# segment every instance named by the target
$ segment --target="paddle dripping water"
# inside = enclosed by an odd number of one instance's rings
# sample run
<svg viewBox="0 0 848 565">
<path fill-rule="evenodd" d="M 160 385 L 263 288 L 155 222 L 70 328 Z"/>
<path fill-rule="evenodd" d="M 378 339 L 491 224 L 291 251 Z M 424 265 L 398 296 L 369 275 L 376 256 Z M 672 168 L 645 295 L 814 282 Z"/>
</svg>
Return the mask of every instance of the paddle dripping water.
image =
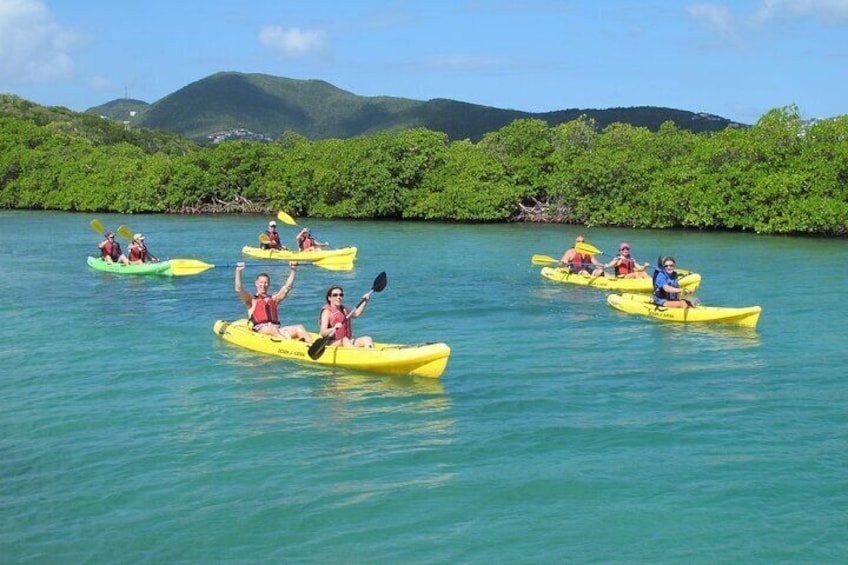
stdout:
<svg viewBox="0 0 848 565">
<path fill-rule="evenodd" d="M 451 360 L 441 379 L 389 376 L 296 363 L 225 344 L 209 330 L 216 320 L 245 317 L 228 267 L 186 277 L 122 277 L 90 270 L 84 262 L 100 240 L 81 215 L 0 211 L 0 306 L 8 322 L 1 325 L 0 500 L 4 562 L 59 562 L 514 563 L 597 562 L 783 562 L 840 563 L 844 557 L 846 403 L 843 276 L 817 277 L 815 296 L 808 298 L 809 274 L 775 265 L 847 264 L 845 241 L 719 233 L 579 229 L 591 243 L 609 250 L 625 239 L 645 256 L 670 255 L 703 278 L 696 295 L 706 304 L 763 306 L 757 329 L 660 323 L 610 309 L 604 291 L 544 280 L 527 259 L 534 252 L 558 254 L 574 240 L 577 229 L 560 226 L 308 221 L 311 228 L 360 248 L 353 271 L 302 269 L 279 314 L 314 331 L 327 288 L 367 289 L 381 270 L 390 273 L 391 283 L 356 326 L 379 342 L 450 344 Z M 156 234 L 157 249 L 218 265 L 240 261 L 240 247 L 254 239 L 257 216 L 100 216 L 105 226 L 134 225 Z M 277 283 L 285 279 L 289 265 L 260 267 Z M 63 241 L 61 254 L 43 240 Z"/>
</svg>

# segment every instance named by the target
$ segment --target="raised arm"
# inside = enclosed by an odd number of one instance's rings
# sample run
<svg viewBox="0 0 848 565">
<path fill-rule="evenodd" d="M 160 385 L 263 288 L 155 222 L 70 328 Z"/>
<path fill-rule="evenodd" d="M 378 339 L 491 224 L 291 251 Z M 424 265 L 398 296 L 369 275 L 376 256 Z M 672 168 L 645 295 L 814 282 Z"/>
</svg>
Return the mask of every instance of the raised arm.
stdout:
<svg viewBox="0 0 848 565">
<path fill-rule="evenodd" d="M 243 262 L 239 262 L 236 267 L 234 288 L 241 301 L 249 308 L 251 307 L 253 298 L 252 295 L 243 289 L 242 280 L 242 272 L 246 266 Z"/>
<path fill-rule="evenodd" d="M 273 295 L 273 299 L 277 302 L 282 301 L 287 295 L 293 286 L 296 275 L 297 262 L 289 262 L 290 271 L 288 276 L 286 280 L 283 285 L 276 294 Z"/>
<path fill-rule="evenodd" d="M 364 295 L 361 303 L 356 309 L 351 312 L 350 317 L 353 318 L 359 317 L 363 312 L 369 301 L 372 291 L 369 291 Z"/>
</svg>

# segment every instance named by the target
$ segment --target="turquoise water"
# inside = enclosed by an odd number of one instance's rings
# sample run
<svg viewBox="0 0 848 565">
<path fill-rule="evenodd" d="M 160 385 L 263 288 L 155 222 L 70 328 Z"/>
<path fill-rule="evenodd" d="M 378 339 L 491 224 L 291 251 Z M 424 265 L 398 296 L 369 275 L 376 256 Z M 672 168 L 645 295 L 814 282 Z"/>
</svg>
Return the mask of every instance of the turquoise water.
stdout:
<svg viewBox="0 0 848 565">
<path fill-rule="evenodd" d="M 705 278 L 698 295 L 704 304 L 764 307 L 757 331 L 717 326 L 678 326 L 625 315 L 610 309 L 599 291 L 544 281 L 529 260 L 534 252 L 557 256 L 578 233 L 575 227 L 522 225 L 475 226 L 381 222 L 307 222 L 319 238 L 360 247 L 355 271 L 345 274 L 304 267 L 284 307 L 285 319 L 315 326 L 325 288 L 339 281 L 352 302 L 385 270 L 390 283 L 354 324 L 357 332 L 396 342 L 447 341 L 453 352 L 442 380 L 390 377 L 301 366 L 247 352 L 216 340 L 212 322 L 244 315 L 232 286 L 232 269 L 216 268 L 197 276 L 171 279 L 121 277 L 89 271 L 84 262 L 100 238 L 88 228 L 89 215 L 0 212 L 0 367 L 0 545 L 4 562 L 65 563 L 316 563 L 787 562 L 842 563 L 848 550 L 848 381 L 845 377 L 848 262 L 847 242 L 740 234 L 602 229 L 581 230 L 591 244 L 610 251 L 627 238 L 637 259 L 653 261 L 659 253 L 674 253 L 681 267 L 699 271 Z M 108 228 L 123 224 L 146 233 L 148 246 L 160 257 L 196 258 L 213 263 L 233 263 L 264 226 L 264 217 L 101 216 Z M 287 267 L 265 268 L 279 285 Z M 293 240 L 295 228 L 280 226 L 284 237 Z"/>
</svg>

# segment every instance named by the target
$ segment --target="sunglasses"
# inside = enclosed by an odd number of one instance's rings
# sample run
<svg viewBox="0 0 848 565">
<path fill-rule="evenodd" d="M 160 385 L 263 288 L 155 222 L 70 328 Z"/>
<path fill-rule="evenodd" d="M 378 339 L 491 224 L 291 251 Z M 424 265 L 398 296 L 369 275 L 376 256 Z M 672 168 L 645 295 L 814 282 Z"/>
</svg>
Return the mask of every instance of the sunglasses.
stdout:
<svg viewBox="0 0 848 565">
<path fill-rule="evenodd" d="M 665 264 L 664 267 L 667 268 L 674 268 L 675 266 L 675 264 Z"/>
<path fill-rule="evenodd" d="M 342 292 L 335 292 L 330 294 L 331 297 L 344 297 L 344 293 Z"/>
</svg>

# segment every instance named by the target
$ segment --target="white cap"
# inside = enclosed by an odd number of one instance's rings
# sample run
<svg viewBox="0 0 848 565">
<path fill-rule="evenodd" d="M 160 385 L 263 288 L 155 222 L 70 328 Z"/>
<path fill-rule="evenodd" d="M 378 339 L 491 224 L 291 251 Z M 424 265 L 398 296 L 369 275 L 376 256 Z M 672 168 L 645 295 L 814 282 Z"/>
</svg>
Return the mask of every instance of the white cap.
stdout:
<svg viewBox="0 0 848 565">
<path fill-rule="evenodd" d="M 144 235 L 140 233 L 136 233 L 135 235 L 134 233 L 133 239 L 138 240 L 144 240 Z"/>
<path fill-rule="evenodd" d="M 276 222 L 272 220 L 273 221 L 270 221 L 268 225 L 271 226 L 276 226 Z"/>
</svg>

